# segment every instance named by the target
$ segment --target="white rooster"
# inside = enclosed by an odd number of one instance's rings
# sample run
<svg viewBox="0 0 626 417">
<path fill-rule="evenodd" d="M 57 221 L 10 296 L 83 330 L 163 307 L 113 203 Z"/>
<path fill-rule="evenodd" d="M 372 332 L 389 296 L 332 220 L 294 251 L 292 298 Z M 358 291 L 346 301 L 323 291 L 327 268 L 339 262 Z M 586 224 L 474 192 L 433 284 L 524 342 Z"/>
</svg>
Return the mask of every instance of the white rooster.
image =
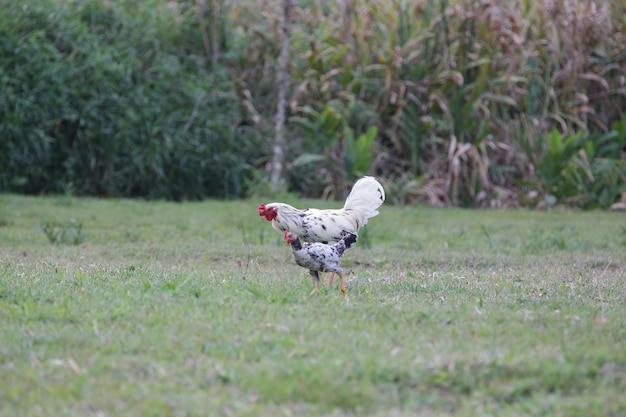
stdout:
<svg viewBox="0 0 626 417">
<path fill-rule="evenodd" d="M 310 208 L 303 210 L 298 209 L 290 205 L 276 202 L 267 204 L 261 204 L 258 209 L 259 215 L 272 222 L 273 228 L 281 233 L 288 231 L 299 236 L 303 241 L 325 243 L 338 242 L 345 236 L 349 234 L 358 235 L 359 229 L 366 225 L 369 219 L 378 215 L 378 209 L 385 200 L 385 191 L 381 184 L 374 178 L 370 176 L 365 176 L 356 182 L 341 209 L 320 209 Z"/>
</svg>

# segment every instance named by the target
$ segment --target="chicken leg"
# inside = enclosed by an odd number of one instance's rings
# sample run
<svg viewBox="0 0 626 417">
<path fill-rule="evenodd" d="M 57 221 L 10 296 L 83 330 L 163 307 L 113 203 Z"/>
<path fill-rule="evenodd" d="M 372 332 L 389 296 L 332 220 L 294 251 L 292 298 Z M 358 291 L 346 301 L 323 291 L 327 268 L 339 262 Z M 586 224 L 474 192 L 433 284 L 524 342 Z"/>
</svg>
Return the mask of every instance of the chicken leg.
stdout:
<svg viewBox="0 0 626 417">
<path fill-rule="evenodd" d="M 343 296 L 347 295 L 346 294 L 346 288 L 344 282 L 344 278 L 342 273 L 339 274 L 340 280 L 340 290 Z"/>
<path fill-rule="evenodd" d="M 318 292 L 319 292 L 320 286 L 320 280 L 319 273 L 316 271 L 310 270 L 309 272 L 312 278 L 312 282 L 314 286 L 314 288 L 308 296 L 312 296 Z"/>
<path fill-rule="evenodd" d="M 331 288 L 333 284 L 335 272 L 330 272 L 329 278 L 328 281 L 328 287 Z"/>
<path fill-rule="evenodd" d="M 339 271 L 340 283 L 340 288 L 341 292 L 345 297 L 346 293 L 346 288 L 345 286 L 343 274 Z M 328 284 L 329 288 L 332 287 L 334 279 L 335 272 L 330 272 L 330 274 Z"/>
</svg>

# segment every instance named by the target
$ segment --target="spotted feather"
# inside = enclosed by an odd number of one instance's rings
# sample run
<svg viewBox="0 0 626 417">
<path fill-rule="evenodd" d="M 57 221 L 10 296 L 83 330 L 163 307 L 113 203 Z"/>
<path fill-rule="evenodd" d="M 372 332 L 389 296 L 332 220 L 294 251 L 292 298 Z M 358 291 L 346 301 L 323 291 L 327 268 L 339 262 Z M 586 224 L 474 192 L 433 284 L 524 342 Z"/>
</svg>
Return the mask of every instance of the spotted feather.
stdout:
<svg viewBox="0 0 626 417">
<path fill-rule="evenodd" d="M 344 235 L 351 234 L 358 235 L 359 230 L 366 225 L 369 219 L 379 214 L 378 209 L 385 200 L 385 191 L 381 184 L 372 177 L 364 177 L 356 182 L 342 209 L 329 209 L 323 210 L 312 208 L 301 210 L 284 203 L 278 203 L 260 204 L 259 209 L 259 215 L 272 222 L 272 227 L 280 233 L 288 231 L 297 235 L 306 242 L 320 242 L 327 243 L 340 241 Z"/>
</svg>

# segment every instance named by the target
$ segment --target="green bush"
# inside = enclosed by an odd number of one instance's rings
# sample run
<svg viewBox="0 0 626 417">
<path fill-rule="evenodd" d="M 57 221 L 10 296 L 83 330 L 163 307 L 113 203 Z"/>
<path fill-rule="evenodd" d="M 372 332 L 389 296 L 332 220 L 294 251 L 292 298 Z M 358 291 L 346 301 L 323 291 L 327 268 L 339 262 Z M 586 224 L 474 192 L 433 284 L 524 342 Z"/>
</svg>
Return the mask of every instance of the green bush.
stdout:
<svg viewBox="0 0 626 417">
<path fill-rule="evenodd" d="M 609 207 L 616 200 L 622 192 L 626 192 L 626 160 L 623 156 L 626 145 L 626 118 L 615 124 L 609 134 L 602 134 L 588 135 L 583 132 L 579 132 L 569 137 L 563 137 L 555 128 L 546 139 L 546 149 L 538 165 L 537 177 L 539 181 L 542 200 L 542 204 L 551 205 L 564 203 L 584 208 Z"/>
<path fill-rule="evenodd" d="M 0 17 L 0 66 L 3 70 L 0 79 L 0 167 L 0 191 L 35 193 L 70 192 L 79 194 L 177 199 L 196 199 L 208 197 L 239 197 L 245 194 L 244 183 L 251 175 L 251 162 L 263 153 L 261 138 L 254 130 L 241 125 L 239 98 L 232 94 L 226 71 L 207 68 L 197 33 L 188 28 L 197 26 L 195 8 L 169 10 L 163 1 L 102 3 L 94 0 L 60 6 L 52 2 L 11 2 Z"/>
<path fill-rule="evenodd" d="M 394 199 L 403 203 L 492 207 L 563 203 L 586 208 L 608 207 L 625 191 L 623 122 L 625 118 L 626 28 L 626 0 L 610 2 L 582 2 L 575 0 L 540 0 L 536 2 L 486 2 L 475 0 L 417 0 L 413 2 L 355 0 L 350 2 L 298 2 L 294 7 L 289 68 L 291 87 L 288 97 L 285 160 L 288 189 L 309 196 L 341 196 L 355 177 L 366 173 L 384 177 Z M 7 3 L 0 18 L 0 191 L 37 193 L 49 192 L 178 199 L 244 196 L 249 189 L 263 189 L 263 171 L 271 158 L 276 98 L 276 76 L 282 29 L 282 2 L 172 1 L 28 0 Z"/>
</svg>

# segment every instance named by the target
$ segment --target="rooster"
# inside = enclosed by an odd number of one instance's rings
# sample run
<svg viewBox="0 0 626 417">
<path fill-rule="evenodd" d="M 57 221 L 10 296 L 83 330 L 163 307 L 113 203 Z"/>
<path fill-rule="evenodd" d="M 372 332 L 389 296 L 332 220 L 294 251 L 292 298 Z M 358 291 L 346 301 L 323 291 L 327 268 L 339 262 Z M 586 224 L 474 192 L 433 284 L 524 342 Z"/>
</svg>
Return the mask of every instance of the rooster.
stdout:
<svg viewBox="0 0 626 417">
<path fill-rule="evenodd" d="M 311 293 L 312 295 L 319 291 L 320 283 L 319 272 L 330 272 L 329 283 L 329 287 L 332 285 L 335 272 L 340 275 L 340 290 L 344 296 L 346 292 L 344 281 L 342 268 L 340 266 L 340 259 L 346 249 L 358 240 L 356 234 L 347 234 L 334 244 L 326 244 L 318 242 L 312 242 L 302 243 L 297 235 L 288 231 L 284 231 L 283 237 L 284 241 L 291 245 L 292 250 L 295 260 L 298 265 L 308 269 L 315 287 Z"/>
<path fill-rule="evenodd" d="M 304 241 L 327 243 L 338 242 L 345 236 L 351 234 L 358 235 L 359 229 L 366 225 L 369 219 L 378 215 L 378 209 L 385 200 L 385 191 L 381 184 L 373 177 L 365 176 L 356 182 L 346 200 L 342 209 L 318 209 L 310 208 L 301 210 L 284 203 L 277 203 L 261 204 L 258 209 L 259 215 L 272 223 L 273 228 L 281 233 L 287 231 L 297 235 Z"/>
</svg>

